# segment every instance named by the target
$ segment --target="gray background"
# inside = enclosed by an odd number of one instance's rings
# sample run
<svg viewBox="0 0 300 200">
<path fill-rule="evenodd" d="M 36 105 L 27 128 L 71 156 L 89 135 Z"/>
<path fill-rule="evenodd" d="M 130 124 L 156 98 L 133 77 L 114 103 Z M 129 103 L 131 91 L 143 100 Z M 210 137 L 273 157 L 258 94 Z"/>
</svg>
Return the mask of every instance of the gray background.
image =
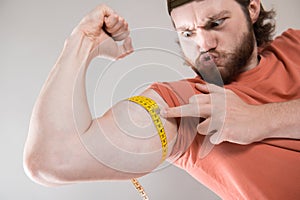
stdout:
<svg viewBox="0 0 300 200">
<path fill-rule="evenodd" d="M 88 94 L 92 112 L 95 116 L 99 116 L 113 103 L 123 98 L 140 91 L 153 81 L 168 81 L 186 77 L 193 76 L 192 72 L 182 65 L 182 59 L 178 56 L 179 50 L 175 43 L 176 34 L 171 31 L 172 27 L 166 9 L 165 0 L 128 0 L 124 1 L 112 0 L 108 1 L 94 0 L 54 0 L 50 1 L 32 0 L 23 1 L 11 0 L 0 0 L 0 89 L 1 93 L 0 104 L 0 155 L 1 159 L 0 172 L 0 200 L 17 199 L 44 199 L 71 199 L 76 200 L 93 199 L 140 199 L 129 181 L 120 181 L 89 183 L 76 184 L 57 188 L 46 188 L 34 183 L 25 175 L 22 165 L 22 155 L 24 143 L 26 139 L 31 111 L 42 85 L 61 50 L 65 39 L 84 15 L 100 3 L 106 3 L 127 19 L 132 29 L 132 35 L 135 47 L 137 51 L 127 58 L 117 63 L 111 63 L 102 59 L 98 59 L 93 62 L 88 73 Z M 216 195 L 184 172 L 172 166 L 168 166 L 142 178 L 141 182 L 146 189 L 151 199 L 171 199 L 175 200 L 190 199 L 219 199 Z M 264 4 L 266 8 L 275 7 L 278 14 L 277 35 L 289 27 L 300 28 L 299 17 L 300 0 L 265 0 Z M 123 75 L 117 74 L 119 67 L 125 67 Z M 113 77 L 117 79 L 113 83 L 107 84 Z M 99 91 L 108 92 L 106 96 L 99 94 Z M 147 73 L 143 73 L 146 69 Z"/>
</svg>

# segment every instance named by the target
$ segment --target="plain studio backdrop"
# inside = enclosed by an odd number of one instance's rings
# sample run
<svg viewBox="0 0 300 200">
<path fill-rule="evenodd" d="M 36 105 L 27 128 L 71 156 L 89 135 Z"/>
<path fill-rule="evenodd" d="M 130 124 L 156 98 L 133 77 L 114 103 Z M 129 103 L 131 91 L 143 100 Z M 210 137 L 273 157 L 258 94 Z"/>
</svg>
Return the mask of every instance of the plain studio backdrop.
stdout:
<svg viewBox="0 0 300 200">
<path fill-rule="evenodd" d="M 41 186 L 33 182 L 25 175 L 22 164 L 22 155 L 32 109 L 35 101 L 44 82 L 61 51 L 65 40 L 83 16 L 97 5 L 103 3 L 110 6 L 127 19 L 132 30 L 132 38 L 136 52 L 121 61 L 111 63 L 103 59 L 97 59 L 92 62 L 88 72 L 87 87 L 89 101 L 93 116 L 99 116 L 113 104 L 120 100 L 140 92 L 152 82 L 159 81 L 171 81 L 194 76 L 193 72 L 184 65 L 176 42 L 176 34 L 172 29 L 171 21 L 167 13 L 165 0 L 123 0 L 68 0 L 60 1 L 56 0 L 48 1 L 28 0 L 24 1 L 10 0 L 0 0 L 0 89 L 1 93 L 0 104 L 0 131 L 1 135 L 0 196 L 0 200 L 41 200 L 66 199 L 79 200 L 122 199 L 139 200 L 139 196 L 129 181 L 111 181 L 75 184 L 56 188 L 49 188 Z M 215 194 L 181 170 L 173 166 L 165 166 L 160 169 L 140 179 L 150 198 L 155 200 L 164 199 L 180 200 L 185 199 L 220 199 Z M 289 27 L 300 28 L 299 20 L 300 16 L 300 0 L 264 0 L 263 3 L 267 9 L 272 7 L 277 10 L 277 35 Z"/>
</svg>

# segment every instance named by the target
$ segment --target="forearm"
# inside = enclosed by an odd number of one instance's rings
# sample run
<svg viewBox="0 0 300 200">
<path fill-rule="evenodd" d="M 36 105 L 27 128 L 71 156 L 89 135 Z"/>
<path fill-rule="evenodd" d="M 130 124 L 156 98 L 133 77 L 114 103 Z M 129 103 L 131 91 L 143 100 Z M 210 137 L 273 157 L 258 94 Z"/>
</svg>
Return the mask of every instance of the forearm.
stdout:
<svg viewBox="0 0 300 200">
<path fill-rule="evenodd" d="M 91 45 L 86 39 L 83 34 L 77 33 L 71 35 L 65 44 L 62 52 L 43 87 L 35 105 L 33 113 L 33 120 L 38 119 L 40 123 L 46 125 L 45 129 L 49 130 L 54 129 L 66 132 L 73 132 L 76 128 L 81 133 L 86 130 L 91 122 L 91 115 L 88 106 L 85 88 L 85 79 L 87 67 L 89 63 L 89 59 L 88 57 Z M 74 116 L 76 119 L 76 125 L 74 122 Z"/>
<path fill-rule="evenodd" d="M 68 167 L 66 162 L 61 161 L 73 158 L 78 153 L 76 149 L 81 149 L 80 142 L 78 139 L 78 133 L 81 134 L 90 126 L 92 120 L 86 97 L 85 86 L 85 76 L 89 60 L 88 58 L 90 45 L 81 34 L 73 34 L 66 42 L 63 50 L 61 54 L 49 75 L 43 87 L 34 107 L 30 123 L 28 137 L 25 145 L 24 156 L 25 169 L 29 170 L 30 176 L 37 180 L 41 183 L 48 184 L 49 179 L 42 176 L 43 172 L 48 173 L 53 170 L 57 176 L 69 176 L 65 171 Z M 73 146 L 76 148 L 69 148 Z"/>
<path fill-rule="evenodd" d="M 263 110 L 266 121 L 261 123 L 266 124 L 267 124 L 268 132 L 266 136 L 266 138 L 283 138 L 300 139 L 300 125 L 299 121 L 300 109 L 300 99 L 291 101 L 286 102 L 278 103 L 265 104 Z"/>
</svg>

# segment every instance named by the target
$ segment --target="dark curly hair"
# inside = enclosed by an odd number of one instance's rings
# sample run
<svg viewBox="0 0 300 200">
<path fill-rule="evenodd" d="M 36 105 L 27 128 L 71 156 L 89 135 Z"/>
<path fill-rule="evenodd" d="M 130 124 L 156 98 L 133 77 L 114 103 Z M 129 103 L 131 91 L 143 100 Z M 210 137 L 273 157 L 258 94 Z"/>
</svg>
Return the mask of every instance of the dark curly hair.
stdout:
<svg viewBox="0 0 300 200">
<path fill-rule="evenodd" d="M 275 17 L 276 13 L 272 8 L 270 11 L 266 11 L 261 3 L 260 7 L 261 7 L 258 19 L 257 20 L 253 25 L 253 30 L 255 34 L 257 45 L 258 46 L 262 46 L 266 44 L 272 40 L 274 35 L 275 27 Z M 249 15 L 250 16 L 248 8 L 249 5 L 251 0 L 234 0 L 241 5 L 242 9 L 248 18 Z"/>
<path fill-rule="evenodd" d="M 253 30 L 255 34 L 257 45 L 258 47 L 263 46 L 265 45 L 273 39 L 275 28 L 275 16 L 276 14 L 274 10 L 272 9 L 268 11 L 265 10 L 262 4 L 259 6 L 261 7 L 259 16 L 257 20 L 253 25 Z M 182 5 L 186 3 L 192 2 L 194 0 L 167 0 L 169 14 L 172 10 L 172 9 Z M 249 5 L 251 0 L 235 0 L 241 7 L 245 14 L 248 19 L 250 19 L 250 14 L 248 8 Z"/>
</svg>

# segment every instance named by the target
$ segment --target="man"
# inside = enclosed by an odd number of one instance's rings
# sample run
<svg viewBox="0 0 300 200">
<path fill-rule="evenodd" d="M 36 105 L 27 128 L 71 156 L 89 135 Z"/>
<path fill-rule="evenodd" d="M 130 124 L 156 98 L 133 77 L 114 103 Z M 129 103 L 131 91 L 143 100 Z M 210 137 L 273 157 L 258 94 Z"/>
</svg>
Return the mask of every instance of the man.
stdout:
<svg viewBox="0 0 300 200">
<path fill-rule="evenodd" d="M 206 74 L 211 78 L 205 66 L 216 66 L 225 84 L 225 89 L 213 84 L 214 79 L 210 79 L 206 86 L 200 77 L 171 83 L 160 83 L 154 84 L 140 95 L 153 99 L 161 109 L 161 119 L 167 139 L 168 148 L 163 147 L 162 135 L 156 133 L 157 124 L 153 123 L 147 111 L 139 104 L 129 101 L 120 102 L 98 119 L 92 119 L 87 103 L 85 91 L 85 73 L 90 62 L 96 55 L 118 60 L 133 51 L 127 22 L 105 5 L 97 7 L 82 20 L 69 37 L 60 56 L 43 88 L 34 108 L 24 154 L 25 167 L 30 177 L 40 184 L 53 185 L 108 179 L 128 179 L 145 175 L 154 169 L 166 158 L 185 170 L 224 199 L 295 199 L 299 197 L 300 179 L 299 129 L 298 114 L 300 110 L 300 70 L 299 65 L 300 31 L 289 30 L 270 44 L 265 43 L 270 39 L 257 40 L 260 33 L 253 31 L 262 12 L 260 0 L 224 0 L 178 1 L 168 1 L 169 9 L 175 27 L 179 34 L 179 39 L 186 61 L 201 75 Z M 210 142 L 217 145 L 205 158 L 201 160 L 201 145 L 206 134 L 210 135 Z M 223 126 L 210 127 L 211 122 L 216 121 Z M 125 41 L 119 47 L 116 41 Z M 290 138 L 268 140 L 266 138 Z"/>
</svg>

